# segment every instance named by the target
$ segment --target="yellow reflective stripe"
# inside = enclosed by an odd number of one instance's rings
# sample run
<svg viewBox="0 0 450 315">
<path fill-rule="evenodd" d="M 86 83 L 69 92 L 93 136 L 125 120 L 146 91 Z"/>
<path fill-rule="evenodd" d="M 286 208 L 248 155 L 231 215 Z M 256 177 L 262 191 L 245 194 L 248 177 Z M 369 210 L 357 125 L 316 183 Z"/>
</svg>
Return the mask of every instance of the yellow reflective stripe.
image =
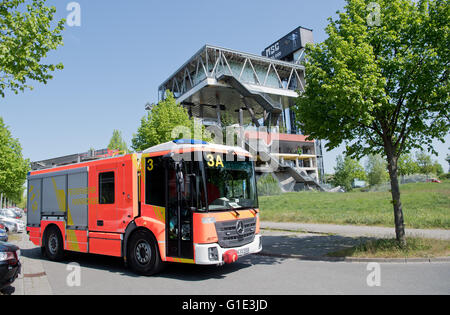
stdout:
<svg viewBox="0 0 450 315">
<path fill-rule="evenodd" d="M 38 204 L 37 206 L 37 201 L 33 200 L 36 198 L 36 194 L 40 193 L 39 192 L 38 190 L 35 195 L 35 193 L 32 193 L 34 189 L 34 186 L 32 185 L 30 185 L 29 195 L 30 193 L 31 195 L 30 201 L 33 212 L 35 212 L 37 210 Z"/>
<path fill-rule="evenodd" d="M 77 233 L 73 230 L 66 230 L 67 240 L 68 249 L 76 251 L 80 251 L 80 250 L 76 234 Z"/>
<path fill-rule="evenodd" d="M 165 221 L 165 209 L 164 207 L 152 206 L 156 217 L 158 220 L 164 223 Z"/>
<path fill-rule="evenodd" d="M 177 258 L 172 258 L 174 262 L 183 263 L 195 264 L 194 260 L 193 259 Z"/>
<path fill-rule="evenodd" d="M 61 211 L 66 212 L 66 198 L 65 191 L 62 189 L 58 189 L 55 179 L 52 177 L 53 186 L 57 200 L 59 209 Z M 72 230 L 66 230 L 66 234 L 67 242 L 68 249 L 76 251 L 80 251 L 77 239 L 76 232 Z M 74 222 L 73 221 L 69 207 L 67 205 L 67 225 L 72 226 Z"/>
</svg>

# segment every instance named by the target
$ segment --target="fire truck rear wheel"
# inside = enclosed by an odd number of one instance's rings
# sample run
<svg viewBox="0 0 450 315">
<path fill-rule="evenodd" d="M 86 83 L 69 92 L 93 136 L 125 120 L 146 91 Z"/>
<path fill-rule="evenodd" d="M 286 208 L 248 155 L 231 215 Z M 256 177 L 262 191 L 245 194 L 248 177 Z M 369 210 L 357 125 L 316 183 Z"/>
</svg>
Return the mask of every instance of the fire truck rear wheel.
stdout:
<svg viewBox="0 0 450 315">
<path fill-rule="evenodd" d="M 50 226 L 46 232 L 45 243 L 45 253 L 47 257 L 48 258 L 53 261 L 59 261 L 63 259 L 64 253 L 63 240 L 61 234 L 59 230 L 56 226 Z"/>
<path fill-rule="evenodd" d="M 149 232 L 143 230 L 139 230 L 133 234 L 130 238 L 130 242 L 128 247 L 128 251 L 127 255 L 129 263 L 133 270 L 140 274 L 148 276 L 152 275 L 159 272 L 162 268 L 163 264 L 161 260 L 158 248 L 157 243 L 153 235 Z"/>
</svg>

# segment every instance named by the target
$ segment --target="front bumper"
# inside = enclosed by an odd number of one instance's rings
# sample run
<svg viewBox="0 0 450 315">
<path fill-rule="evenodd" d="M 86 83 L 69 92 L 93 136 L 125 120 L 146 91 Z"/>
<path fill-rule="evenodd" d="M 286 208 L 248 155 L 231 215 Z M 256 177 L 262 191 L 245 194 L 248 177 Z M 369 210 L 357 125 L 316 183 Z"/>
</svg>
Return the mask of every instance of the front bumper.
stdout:
<svg viewBox="0 0 450 315">
<path fill-rule="evenodd" d="M 253 254 L 260 252 L 262 249 L 261 234 L 256 234 L 253 241 L 250 243 L 239 247 L 227 248 L 222 248 L 219 244 L 215 243 L 207 244 L 194 244 L 195 256 L 195 263 L 202 265 L 219 265 L 224 264 L 223 255 L 226 252 L 232 250 L 236 250 L 241 258 L 246 255 Z M 209 256 L 209 249 L 215 247 L 218 254 L 216 260 L 211 260 Z"/>
</svg>

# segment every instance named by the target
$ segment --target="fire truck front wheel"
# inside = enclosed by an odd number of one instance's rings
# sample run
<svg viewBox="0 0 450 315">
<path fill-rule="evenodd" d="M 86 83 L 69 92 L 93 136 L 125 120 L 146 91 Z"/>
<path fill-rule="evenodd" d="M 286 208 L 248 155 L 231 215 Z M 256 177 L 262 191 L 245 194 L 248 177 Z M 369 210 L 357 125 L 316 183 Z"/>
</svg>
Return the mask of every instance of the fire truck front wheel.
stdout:
<svg viewBox="0 0 450 315">
<path fill-rule="evenodd" d="M 47 257 L 48 258 L 53 261 L 59 261 L 63 259 L 64 252 L 63 241 L 61 234 L 59 230 L 56 226 L 51 226 L 46 230 L 45 237 L 45 253 Z"/>
<path fill-rule="evenodd" d="M 143 230 L 139 230 L 131 235 L 129 243 L 127 256 L 131 267 L 135 271 L 140 274 L 148 276 L 152 275 L 158 272 L 162 269 L 163 263 L 161 260 L 158 248 L 156 241 L 154 237 L 150 232 Z"/>
</svg>

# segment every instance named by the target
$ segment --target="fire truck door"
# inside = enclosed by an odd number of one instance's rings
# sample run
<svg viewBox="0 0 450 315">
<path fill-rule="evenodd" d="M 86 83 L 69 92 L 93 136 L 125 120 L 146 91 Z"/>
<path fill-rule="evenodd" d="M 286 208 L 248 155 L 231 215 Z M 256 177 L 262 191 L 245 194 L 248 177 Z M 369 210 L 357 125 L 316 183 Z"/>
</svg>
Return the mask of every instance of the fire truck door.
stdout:
<svg viewBox="0 0 450 315">
<path fill-rule="evenodd" d="M 181 163 L 179 165 L 172 165 L 167 168 L 166 175 L 167 182 L 166 201 L 167 202 L 166 209 L 168 209 L 166 222 L 167 240 L 167 257 L 173 257 L 193 259 L 193 244 L 192 221 L 192 213 L 189 206 L 190 193 L 189 184 L 189 177 L 186 176 L 186 173 Z"/>
</svg>

